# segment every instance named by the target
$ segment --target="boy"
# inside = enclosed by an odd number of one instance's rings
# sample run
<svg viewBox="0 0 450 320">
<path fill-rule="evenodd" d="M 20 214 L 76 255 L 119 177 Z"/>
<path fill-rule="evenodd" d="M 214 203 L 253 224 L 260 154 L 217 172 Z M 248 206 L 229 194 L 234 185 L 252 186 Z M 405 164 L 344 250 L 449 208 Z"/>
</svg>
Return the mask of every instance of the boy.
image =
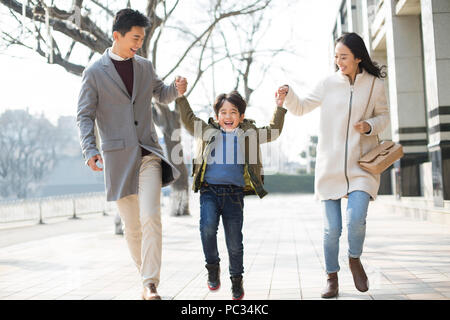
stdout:
<svg viewBox="0 0 450 320">
<path fill-rule="evenodd" d="M 217 290 L 220 286 L 220 261 L 217 245 L 217 233 L 220 216 L 222 216 L 229 259 L 229 269 L 232 286 L 232 300 L 240 300 L 244 297 L 243 282 L 243 235 L 242 235 L 244 195 L 256 194 L 261 198 L 267 194 L 263 187 L 262 166 L 260 156 L 260 143 L 270 142 L 277 138 L 283 127 L 284 117 L 287 110 L 282 107 L 285 95 L 276 94 L 277 109 L 269 126 L 257 128 L 252 120 L 245 119 L 246 102 L 237 91 L 233 91 L 228 94 L 222 94 L 217 97 L 214 107 L 216 117 L 215 122 L 211 117 L 207 124 L 195 116 L 185 96 L 177 98 L 176 106 L 180 113 L 181 119 L 186 128 L 197 140 L 197 152 L 193 165 L 193 189 L 196 193 L 200 189 L 200 229 L 202 244 L 208 272 L 208 286 L 210 290 Z"/>
</svg>

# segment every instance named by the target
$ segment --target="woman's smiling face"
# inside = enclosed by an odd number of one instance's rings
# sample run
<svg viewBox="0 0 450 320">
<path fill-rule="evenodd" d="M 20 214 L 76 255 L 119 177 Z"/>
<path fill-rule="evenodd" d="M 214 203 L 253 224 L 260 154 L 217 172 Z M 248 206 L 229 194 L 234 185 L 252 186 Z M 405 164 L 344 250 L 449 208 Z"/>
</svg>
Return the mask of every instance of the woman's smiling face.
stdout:
<svg viewBox="0 0 450 320">
<path fill-rule="evenodd" d="M 358 65 L 361 61 L 361 59 L 356 58 L 352 52 L 347 46 L 342 43 L 338 43 L 335 48 L 335 63 L 339 68 L 340 71 L 345 75 L 354 75 L 357 71 Z"/>
<path fill-rule="evenodd" d="M 229 132 L 234 130 L 244 119 L 245 114 L 239 114 L 239 111 L 237 107 L 228 101 L 226 99 L 223 104 L 220 108 L 216 117 L 220 126 L 224 131 Z"/>
</svg>

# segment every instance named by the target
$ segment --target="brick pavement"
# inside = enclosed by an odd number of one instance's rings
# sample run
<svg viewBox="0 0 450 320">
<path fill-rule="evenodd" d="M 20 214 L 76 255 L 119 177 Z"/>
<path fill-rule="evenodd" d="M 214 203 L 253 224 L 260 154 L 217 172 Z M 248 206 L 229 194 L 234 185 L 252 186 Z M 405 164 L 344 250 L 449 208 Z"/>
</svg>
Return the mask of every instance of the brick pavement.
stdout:
<svg viewBox="0 0 450 320">
<path fill-rule="evenodd" d="M 0 237 L 7 237 L 10 241 L 0 241 L 0 300 L 71 299 L 140 299 L 141 287 L 137 271 L 133 265 L 124 238 L 113 233 L 114 213 L 104 217 L 99 214 L 76 220 L 63 219 L 46 225 L 27 226 L 11 229 L 0 228 Z M 320 293 L 325 283 L 324 265 L 322 249 L 322 219 L 319 203 L 314 201 L 311 195 L 270 195 L 262 200 L 251 197 L 245 199 L 244 238 L 244 286 L 247 299 L 320 299 Z M 347 247 L 345 226 L 342 234 L 340 246 L 340 294 L 337 300 L 408 299 L 450 299 L 450 229 L 447 225 L 415 220 L 390 213 L 378 205 L 370 205 L 367 226 L 367 234 L 362 261 L 370 279 L 370 290 L 365 293 L 358 292 L 354 287 L 346 256 Z M 161 283 L 158 289 L 164 299 L 231 299 L 228 270 L 228 261 L 222 225 L 219 230 L 218 238 L 222 272 L 222 288 L 217 292 L 209 292 L 206 286 L 207 273 L 204 264 L 198 227 L 199 212 L 198 195 L 194 193 L 191 200 L 192 217 L 173 217 L 166 215 L 163 206 L 163 251 Z"/>
</svg>

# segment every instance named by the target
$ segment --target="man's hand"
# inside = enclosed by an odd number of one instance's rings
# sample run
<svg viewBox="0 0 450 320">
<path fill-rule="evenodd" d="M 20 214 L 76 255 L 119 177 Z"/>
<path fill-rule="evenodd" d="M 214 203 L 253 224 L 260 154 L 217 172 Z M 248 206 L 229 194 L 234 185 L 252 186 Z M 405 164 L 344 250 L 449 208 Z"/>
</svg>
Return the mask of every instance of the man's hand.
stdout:
<svg viewBox="0 0 450 320">
<path fill-rule="evenodd" d="M 355 130 L 362 134 L 366 134 L 370 132 L 371 128 L 369 124 L 365 121 L 360 121 L 354 125 Z"/>
<path fill-rule="evenodd" d="M 175 82 L 176 88 L 178 92 L 178 96 L 180 97 L 181 96 L 186 92 L 187 88 L 187 79 L 183 77 L 179 76 L 177 76 L 175 80 Z"/>
<path fill-rule="evenodd" d="M 103 171 L 103 169 L 98 167 L 96 163 L 96 161 L 100 161 L 100 162 L 103 166 L 103 160 L 100 154 L 97 154 L 89 159 L 87 165 L 94 171 Z"/>
</svg>

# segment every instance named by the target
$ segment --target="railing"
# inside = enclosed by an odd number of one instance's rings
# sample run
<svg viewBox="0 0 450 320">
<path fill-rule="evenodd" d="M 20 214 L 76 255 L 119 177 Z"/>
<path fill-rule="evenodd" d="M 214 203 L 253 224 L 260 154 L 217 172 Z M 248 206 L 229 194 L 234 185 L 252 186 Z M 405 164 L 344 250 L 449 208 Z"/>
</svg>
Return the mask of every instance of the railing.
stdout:
<svg viewBox="0 0 450 320">
<path fill-rule="evenodd" d="M 105 214 L 115 210 L 114 202 L 107 202 L 105 196 L 105 192 L 98 192 L 96 193 L 76 194 L 33 199 L 5 201 L 0 201 L 0 223 L 5 223 L 27 221 L 35 221 L 43 224 L 45 220 L 60 217 L 71 217 L 76 218 L 81 215 L 96 213 L 101 213 Z"/>
<path fill-rule="evenodd" d="M 371 33 L 373 38 L 374 38 L 378 35 L 377 34 L 381 29 L 385 22 L 385 18 L 384 1 L 379 1 L 376 6 L 375 13 L 373 17 L 373 21 L 371 23 Z"/>
</svg>

